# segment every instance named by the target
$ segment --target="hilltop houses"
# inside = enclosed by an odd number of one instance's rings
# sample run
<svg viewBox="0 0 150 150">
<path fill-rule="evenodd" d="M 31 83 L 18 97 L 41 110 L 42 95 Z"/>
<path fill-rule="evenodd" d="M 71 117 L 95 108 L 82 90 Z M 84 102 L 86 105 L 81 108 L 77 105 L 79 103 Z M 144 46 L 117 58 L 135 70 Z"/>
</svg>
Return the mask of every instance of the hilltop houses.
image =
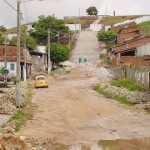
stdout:
<svg viewBox="0 0 150 150">
<path fill-rule="evenodd" d="M 112 58 L 112 65 L 115 66 L 120 66 L 124 65 L 133 66 L 150 66 L 150 62 L 148 58 L 149 58 L 150 54 L 150 36 L 143 36 L 138 26 L 135 22 L 129 22 L 131 23 L 122 24 L 111 28 L 116 34 L 115 44 L 112 48 L 111 54 Z"/>
</svg>

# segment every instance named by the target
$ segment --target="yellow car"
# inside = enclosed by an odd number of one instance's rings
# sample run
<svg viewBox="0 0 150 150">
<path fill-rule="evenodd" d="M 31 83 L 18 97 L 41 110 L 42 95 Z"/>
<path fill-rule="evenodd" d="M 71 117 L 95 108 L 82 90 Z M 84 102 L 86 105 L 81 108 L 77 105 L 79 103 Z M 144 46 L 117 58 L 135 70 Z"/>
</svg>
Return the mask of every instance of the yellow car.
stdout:
<svg viewBox="0 0 150 150">
<path fill-rule="evenodd" d="M 35 78 L 34 86 L 35 88 L 44 87 L 48 87 L 48 81 L 46 77 L 47 76 L 41 75 L 37 75 Z"/>
</svg>

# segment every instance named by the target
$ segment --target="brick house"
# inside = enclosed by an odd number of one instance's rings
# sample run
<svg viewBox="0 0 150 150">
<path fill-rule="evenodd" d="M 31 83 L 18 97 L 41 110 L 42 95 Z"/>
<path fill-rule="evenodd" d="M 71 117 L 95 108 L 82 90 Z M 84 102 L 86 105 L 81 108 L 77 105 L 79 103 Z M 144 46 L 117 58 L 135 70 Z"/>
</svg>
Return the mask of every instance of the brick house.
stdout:
<svg viewBox="0 0 150 150">
<path fill-rule="evenodd" d="M 133 65 L 134 62 L 134 65 L 139 65 L 148 66 L 150 64 L 148 59 L 144 59 L 146 58 L 144 57 L 149 58 L 150 54 L 150 36 L 145 36 L 147 37 L 141 37 L 137 39 L 131 40 L 126 43 L 119 46 L 115 47 L 112 48 L 112 59 L 113 65 L 118 66 L 122 64 L 126 64 Z"/>
<path fill-rule="evenodd" d="M 7 46 L 6 49 L 7 58 L 6 56 L 7 63 L 7 67 L 9 70 L 9 74 L 14 76 L 16 75 L 17 61 L 17 50 L 16 46 Z M 20 47 L 20 59 L 21 73 L 20 71 L 21 78 L 23 78 L 23 74 L 24 58 L 24 48 L 22 47 Z M 6 45 L 0 45 L 0 67 L 4 67 L 4 64 L 5 60 L 4 56 L 5 50 L 4 52 L 5 46 Z M 27 50 L 27 64 L 26 62 L 27 69 L 26 67 L 27 72 L 27 76 L 28 78 L 31 74 L 31 66 L 32 64 L 30 60 L 29 52 Z"/>
<path fill-rule="evenodd" d="M 141 37 L 141 35 L 140 30 L 138 26 L 135 22 L 131 22 L 129 23 L 123 24 L 116 26 L 115 26 L 111 28 L 116 34 L 116 42 L 115 40 L 116 45 L 122 44 L 129 40 Z"/>
<path fill-rule="evenodd" d="M 46 71 L 47 65 L 47 54 L 45 52 L 41 52 L 35 51 L 28 49 L 26 53 L 27 56 L 26 59 L 27 64 L 26 62 L 27 69 L 26 67 L 27 73 L 27 77 L 29 77 L 30 76 L 32 72 Z M 16 76 L 17 60 L 17 50 L 16 46 L 7 46 L 7 63 L 7 67 L 9 70 L 9 74 Z M 21 73 L 21 78 L 23 78 L 23 74 L 24 60 L 24 48 L 22 47 L 20 47 L 20 60 L 21 70 L 20 75 Z M 5 58 L 4 57 L 4 51 L 5 45 L 0 45 L 0 67 L 4 67 Z"/>
</svg>

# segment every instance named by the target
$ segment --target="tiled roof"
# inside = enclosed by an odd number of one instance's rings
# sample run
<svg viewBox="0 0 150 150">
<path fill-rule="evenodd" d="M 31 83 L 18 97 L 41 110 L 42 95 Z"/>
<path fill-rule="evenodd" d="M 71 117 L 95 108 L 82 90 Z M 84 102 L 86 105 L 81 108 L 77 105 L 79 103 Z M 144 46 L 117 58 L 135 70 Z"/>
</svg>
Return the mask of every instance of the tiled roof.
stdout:
<svg viewBox="0 0 150 150">
<path fill-rule="evenodd" d="M 133 49 L 134 49 L 147 43 L 150 43 L 150 37 L 148 36 L 144 37 L 142 37 L 135 40 L 129 42 L 120 46 L 113 48 L 112 47 L 112 52 L 115 53 L 126 51 Z"/>
</svg>

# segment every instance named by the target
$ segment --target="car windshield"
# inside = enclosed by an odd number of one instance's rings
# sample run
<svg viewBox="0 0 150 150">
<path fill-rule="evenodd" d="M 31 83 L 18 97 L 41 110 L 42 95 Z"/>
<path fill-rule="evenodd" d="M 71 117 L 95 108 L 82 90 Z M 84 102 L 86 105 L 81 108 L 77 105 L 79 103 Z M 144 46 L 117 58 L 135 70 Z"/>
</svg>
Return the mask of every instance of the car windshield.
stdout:
<svg viewBox="0 0 150 150">
<path fill-rule="evenodd" d="M 45 80 L 45 77 L 37 77 L 37 80 Z"/>
</svg>

